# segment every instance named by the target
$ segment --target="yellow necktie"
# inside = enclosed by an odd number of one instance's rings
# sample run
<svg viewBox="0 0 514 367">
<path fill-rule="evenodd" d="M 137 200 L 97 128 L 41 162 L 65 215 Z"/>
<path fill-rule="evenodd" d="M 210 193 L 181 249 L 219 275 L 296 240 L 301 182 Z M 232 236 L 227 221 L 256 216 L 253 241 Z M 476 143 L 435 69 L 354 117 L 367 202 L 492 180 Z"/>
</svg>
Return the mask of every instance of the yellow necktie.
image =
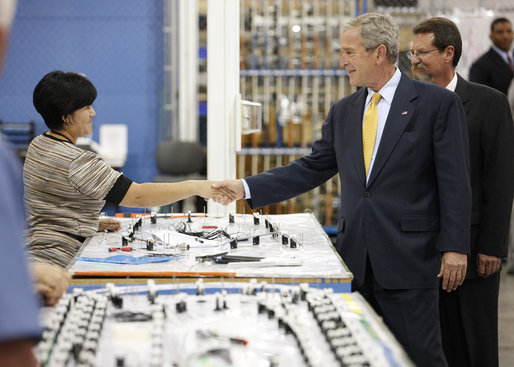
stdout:
<svg viewBox="0 0 514 367">
<path fill-rule="evenodd" d="M 365 165 L 366 176 L 367 178 L 373 150 L 376 136 L 378 120 L 378 110 L 377 105 L 382 96 L 378 93 L 375 93 L 372 97 L 371 102 L 366 111 L 364 117 L 364 121 L 362 126 L 363 148 L 364 161 Z"/>
</svg>

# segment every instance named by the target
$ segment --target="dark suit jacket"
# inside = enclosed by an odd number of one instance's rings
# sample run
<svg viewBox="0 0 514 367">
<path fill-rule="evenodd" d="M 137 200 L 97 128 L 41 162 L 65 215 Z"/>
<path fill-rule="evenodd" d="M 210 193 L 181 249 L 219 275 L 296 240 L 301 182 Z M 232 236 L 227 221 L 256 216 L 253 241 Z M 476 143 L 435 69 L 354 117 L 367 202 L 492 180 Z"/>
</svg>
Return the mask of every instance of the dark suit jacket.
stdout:
<svg viewBox="0 0 514 367">
<path fill-rule="evenodd" d="M 253 207 L 260 207 L 293 197 L 320 185 L 339 171 L 341 187 L 339 229 L 336 248 L 354 275 L 354 286 L 359 287 L 364 280 L 367 253 L 376 278 L 382 287 L 394 289 L 425 288 L 437 287 L 441 253 L 446 251 L 469 252 L 469 232 L 471 197 L 469 178 L 469 157 L 467 128 L 463 109 L 457 95 L 440 87 L 415 81 L 402 74 L 388 117 L 368 184 L 366 182 L 362 148 L 362 120 L 367 89 L 363 88 L 335 103 L 322 127 L 322 138 L 314 142 L 311 154 L 282 167 L 246 178 L 252 196 L 248 203 Z"/>
<path fill-rule="evenodd" d="M 489 86 L 498 90 L 507 95 L 509 87 L 514 76 L 514 74 L 510 67 L 494 49 L 490 48 L 489 51 L 484 54 L 472 64 L 470 71 L 469 78 L 470 81 Z"/>
<path fill-rule="evenodd" d="M 479 84 L 468 82 L 459 75 L 455 92 L 460 97 L 467 117 L 469 135 L 472 196 L 471 237 L 471 255 L 469 260 L 467 277 L 476 277 L 476 262 L 478 253 L 500 257 L 507 257 L 508 232 L 514 185 L 514 132 L 513 121 L 508 102 L 504 95 L 492 88 Z"/>
</svg>

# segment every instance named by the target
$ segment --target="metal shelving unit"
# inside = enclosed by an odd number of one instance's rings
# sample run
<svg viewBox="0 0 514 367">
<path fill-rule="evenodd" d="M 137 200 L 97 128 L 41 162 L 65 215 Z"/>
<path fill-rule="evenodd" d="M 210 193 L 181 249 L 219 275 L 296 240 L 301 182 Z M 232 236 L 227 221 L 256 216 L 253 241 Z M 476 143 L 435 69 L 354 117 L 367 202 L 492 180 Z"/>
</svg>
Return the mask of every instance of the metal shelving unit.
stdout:
<svg viewBox="0 0 514 367">
<path fill-rule="evenodd" d="M 353 91 L 343 70 L 339 69 L 339 37 L 341 25 L 354 16 L 356 3 L 352 0 L 341 1 L 331 0 L 264 0 L 258 1 L 240 0 L 240 87 L 242 98 L 261 103 L 263 111 L 263 131 L 242 137 L 242 150 L 238 152 L 238 177 L 242 177 L 285 164 L 309 152 L 312 142 L 321 136 L 321 126 L 332 104 Z M 337 176 L 320 187 L 296 198 L 263 209 L 263 212 L 274 214 L 313 211 L 322 224 L 328 226 L 337 224 L 337 214 L 339 185 Z M 238 212 L 251 210 L 242 202 L 238 204 Z"/>
</svg>

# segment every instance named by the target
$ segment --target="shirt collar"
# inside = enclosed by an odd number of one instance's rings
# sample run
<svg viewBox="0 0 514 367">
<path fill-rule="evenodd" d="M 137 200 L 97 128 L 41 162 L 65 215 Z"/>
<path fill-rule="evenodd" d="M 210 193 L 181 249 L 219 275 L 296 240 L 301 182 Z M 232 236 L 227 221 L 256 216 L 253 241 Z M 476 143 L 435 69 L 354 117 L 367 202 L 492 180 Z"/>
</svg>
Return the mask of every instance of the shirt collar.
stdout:
<svg viewBox="0 0 514 367">
<path fill-rule="evenodd" d="M 389 104 L 391 104 L 394 97 L 395 92 L 399 84 L 401 77 L 401 73 L 399 69 L 395 67 L 395 72 L 388 82 L 383 86 L 379 92 L 384 100 Z M 371 89 L 367 87 L 368 93 L 366 100 L 366 105 L 368 105 L 372 97 L 376 92 Z"/>
<path fill-rule="evenodd" d="M 454 76 L 450 82 L 446 87 L 446 89 L 451 90 L 449 91 L 455 92 L 456 87 L 458 79 L 457 74 L 458 73 L 454 73 Z"/>
</svg>

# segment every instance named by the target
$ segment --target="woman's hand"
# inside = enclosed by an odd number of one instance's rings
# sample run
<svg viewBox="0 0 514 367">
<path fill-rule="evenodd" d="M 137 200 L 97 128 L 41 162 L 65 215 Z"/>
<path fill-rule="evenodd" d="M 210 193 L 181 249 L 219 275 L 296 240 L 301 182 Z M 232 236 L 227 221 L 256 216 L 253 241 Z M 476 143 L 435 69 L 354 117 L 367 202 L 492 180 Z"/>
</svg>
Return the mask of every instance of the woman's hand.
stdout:
<svg viewBox="0 0 514 367">
<path fill-rule="evenodd" d="M 121 229 L 121 225 L 120 221 L 110 218 L 103 218 L 105 219 L 100 219 L 99 224 L 98 231 L 100 232 L 104 231 L 115 232 L 119 231 Z"/>
<path fill-rule="evenodd" d="M 70 279 L 70 275 L 59 266 L 41 263 L 31 263 L 31 269 L 34 280 L 36 291 L 42 295 L 43 302 L 45 306 L 52 306 L 56 304 L 63 294 L 67 290 Z"/>
</svg>

